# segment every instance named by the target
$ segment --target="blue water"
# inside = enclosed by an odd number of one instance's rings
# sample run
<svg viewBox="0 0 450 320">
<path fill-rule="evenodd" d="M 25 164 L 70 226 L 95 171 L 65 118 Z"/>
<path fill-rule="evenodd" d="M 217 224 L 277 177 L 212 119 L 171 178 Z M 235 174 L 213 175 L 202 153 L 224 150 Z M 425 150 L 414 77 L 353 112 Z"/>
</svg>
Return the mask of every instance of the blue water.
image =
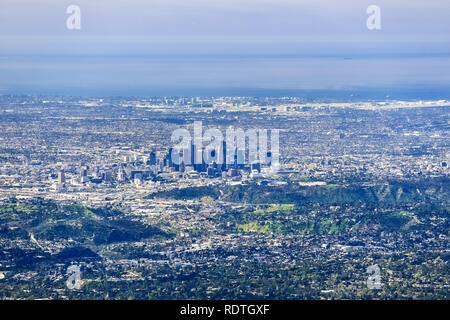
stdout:
<svg viewBox="0 0 450 320">
<path fill-rule="evenodd" d="M 108 95 L 130 95 L 153 96 L 165 95 L 190 96 L 299 96 L 311 99 L 325 97 L 340 99 L 382 99 L 388 97 L 394 99 L 450 99 L 450 56 L 386 56 L 382 57 L 358 56 L 287 56 L 229 55 L 137 55 L 132 56 L 118 55 L 4 55 L 0 57 L 0 94 L 18 93 L 24 94 Z"/>
</svg>

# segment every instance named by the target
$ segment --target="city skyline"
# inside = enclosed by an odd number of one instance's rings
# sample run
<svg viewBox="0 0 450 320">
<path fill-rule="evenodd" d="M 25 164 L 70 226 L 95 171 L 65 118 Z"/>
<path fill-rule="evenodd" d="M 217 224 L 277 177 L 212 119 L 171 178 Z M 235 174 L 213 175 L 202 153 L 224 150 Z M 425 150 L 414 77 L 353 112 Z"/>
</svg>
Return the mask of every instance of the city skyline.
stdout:
<svg viewBox="0 0 450 320">
<path fill-rule="evenodd" d="M 289 304 L 297 313 L 307 305 L 274 300 L 448 300 L 450 296 L 450 111 L 450 2 L 446 0 L 316 0 L 0 0 L 0 300 L 158 300 L 144 304 L 151 312 L 162 310 L 168 320 L 189 317 L 222 319 L 234 316 L 273 319 Z"/>
</svg>

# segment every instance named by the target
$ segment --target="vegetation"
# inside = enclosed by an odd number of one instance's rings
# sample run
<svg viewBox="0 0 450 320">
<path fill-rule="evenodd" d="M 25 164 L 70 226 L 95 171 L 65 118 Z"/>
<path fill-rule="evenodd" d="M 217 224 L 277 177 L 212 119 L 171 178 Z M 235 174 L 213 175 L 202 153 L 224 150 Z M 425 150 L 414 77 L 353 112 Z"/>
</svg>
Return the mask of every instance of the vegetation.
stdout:
<svg viewBox="0 0 450 320">
<path fill-rule="evenodd" d="M 305 187 L 294 183 L 278 186 L 247 185 L 193 188 L 160 192 L 149 197 L 175 199 L 195 199 L 194 203 L 176 204 L 182 208 L 190 208 L 182 221 L 178 220 L 183 213 L 176 213 L 173 222 L 155 219 L 151 223 L 137 215 L 128 215 L 114 208 L 89 208 L 79 205 L 63 205 L 43 200 L 29 201 L 12 200 L 0 205 L 0 298 L 109 299 L 372 299 L 449 299 L 448 277 L 450 273 L 448 248 L 450 200 L 448 179 L 358 184 L 352 183 Z M 80 264 L 84 282 L 81 290 L 68 290 L 65 284 L 67 267 L 73 263 Z M 380 267 L 382 286 L 380 290 L 367 289 L 367 267 L 375 264 Z"/>
</svg>

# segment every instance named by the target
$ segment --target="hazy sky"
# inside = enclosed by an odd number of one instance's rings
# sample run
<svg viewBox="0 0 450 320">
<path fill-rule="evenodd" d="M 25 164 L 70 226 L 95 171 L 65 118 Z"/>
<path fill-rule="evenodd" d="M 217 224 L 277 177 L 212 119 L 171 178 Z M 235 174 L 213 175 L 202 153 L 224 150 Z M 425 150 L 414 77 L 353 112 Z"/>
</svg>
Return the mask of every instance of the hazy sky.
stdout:
<svg viewBox="0 0 450 320">
<path fill-rule="evenodd" d="M 45 0 L 0 0 L 0 92 L 33 89 L 37 91 L 52 87 L 67 91 L 85 88 L 121 88 L 130 87 L 189 88 L 194 87 L 292 89 L 333 89 L 363 87 L 450 87 L 450 76 L 447 70 L 450 65 L 450 0 L 316 0 L 312 1 L 294 0 Z M 81 7 L 81 30 L 67 30 L 66 25 L 66 9 L 71 3 Z M 374 4 L 381 8 L 381 30 L 367 30 L 367 7 Z M 375 59 L 370 63 L 364 60 L 348 61 L 342 58 L 363 59 Z M 98 58 L 106 55 L 116 56 L 113 60 Z M 160 55 L 149 60 L 150 55 Z"/>
<path fill-rule="evenodd" d="M 0 53 L 57 53 L 61 52 L 74 53 L 110 52 L 125 53 L 184 53 L 188 52 L 203 53 L 308 53 L 318 54 L 347 53 L 450 53 L 450 1 L 446 0 L 313 0 L 153 0 L 0 0 Z M 367 13 L 365 8 L 374 3 L 382 9 L 382 30 L 370 31 L 366 28 Z M 68 16 L 66 9 L 71 3 L 81 7 L 82 30 L 68 30 L 65 23 Z"/>
</svg>

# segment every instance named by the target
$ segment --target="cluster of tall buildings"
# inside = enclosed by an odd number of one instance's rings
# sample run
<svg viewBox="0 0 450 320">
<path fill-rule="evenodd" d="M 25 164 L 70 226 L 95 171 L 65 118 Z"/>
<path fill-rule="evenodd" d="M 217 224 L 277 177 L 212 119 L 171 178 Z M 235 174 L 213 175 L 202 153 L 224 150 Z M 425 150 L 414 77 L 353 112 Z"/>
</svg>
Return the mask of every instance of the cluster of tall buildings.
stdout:
<svg viewBox="0 0 450 320">
<path fill-rule="evenodd" d="M 271 152 L 265 153 L 261 160 L 251 156 L 243 150 L 227 148 L 226 142 L 222 142 L 219 148 L 198 148 L 192 143 L 183 148 L 177 148 L 171 147 L 164 150 L 148 150 L 144 152 L 133 152 L 127 155 L 123 155 L 121 159 L 107 165 L 103 168 L 95 166 L 91 168 L 83 163 L 80 167 L 67 170 L 59 170 L 56 175 L 58 188 L 63 188 L 67 185 L 73 185 L 84 184 L 88 182 L 96 184 L 104 182 L 109 183 L 133 183 L 138 185 L 147 180 L 162 181 L 187 176 L 191 177 L 200 176 L 211 178 L 226 177 L 238 178 L 245 175 L 259 176 L 262 168 L 271 166 Z"/>
<path fill-rule="evenodd" d="M 168 154 L 163 158 L 164 164 L 176 171 L 183 172 L 187 171 L 206 172 L 208 177 L 217 177 L 226 174 L 230 176 L 238 176 L 240 170 L 261 172 L 261 167 L 265 165 L 271 167 L 271 152 L 266 152 L 263 157 L 258 157 L 250 152 L 236 148 L 227 148 L 227 144 L 224 140 L 217 148 L 212 148 L 198 147 L 192 142 L 182 148 L 169 148 Z"/>
</svg>

